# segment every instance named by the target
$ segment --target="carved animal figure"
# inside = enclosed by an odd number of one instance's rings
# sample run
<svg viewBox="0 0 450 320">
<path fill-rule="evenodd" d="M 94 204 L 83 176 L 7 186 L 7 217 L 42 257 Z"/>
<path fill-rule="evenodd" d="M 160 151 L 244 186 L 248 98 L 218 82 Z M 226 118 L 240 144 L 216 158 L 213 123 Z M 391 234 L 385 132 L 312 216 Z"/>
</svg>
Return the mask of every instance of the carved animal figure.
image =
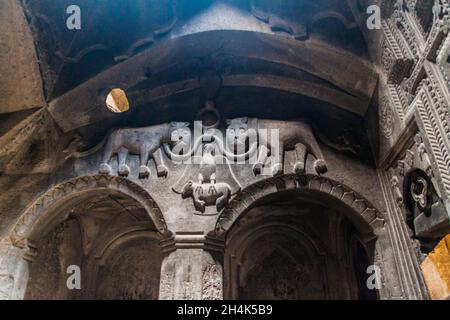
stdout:
<svg viewBox="0 0 450 320">
<path fill-rule="evenodd" d="M 204 148 L 202 160 L 200 164 L 199 182 L 200 184 L 207 183 L 215 183 L 216 179 L 216 166 L 214 154 L 214 146 L 211 144 L 207 144 L 203 146 L 205 147 Z"/>
<path fill-rule="evenodd" d="M 194 202 L 194 206 L 197 211 L 204 213 L 205 211 L 205 207 L 211 205 L 215 205 L 218 212 L 220 212 L 226 205 L 231 194 L 231 190 L 227 183 L 207 183 L 201 184 L 188 181 L 184 187 L 182 193 L 182 198 L 184 199 L 192 197 Z"/>
<path fill-rule="evenodd" d="M 310 125 L 303 120 L 294 121 L 263 120 L 259 119 L 238 118 L 228 121 L 227 136 L 227 144 L 235 146 L 245 144 L 253 134 L 257 133 L 259 144 L 257 159 L 253 167 L 254 174 L 261 174 L 262 170 L 270 156 L 276 160 L 271 167 L 271 171 L 272 175 L 278 175 L 283 173 L 283 159 L 284 151 L 289 150 L 295 150 L 296 162 L 294 165 L 294 173 L 301 174 L 305 172 L 305 164 L 307 152 L 311 153 L 316 159 L 314 163 L 315 170 L 319 174 L 324 174 L 328 169 L 321 150 Z M 272 135 L 276 130 L 279 137 L 272 142 Z M 272 150 L 277 150 L 278 154 L 271 154 Z M 278 143 L 278 146 L 271 144 Z"/>
<path fill-rule="evenodd" d="M 140 155 L 140 159 L 139 178 L 147 178 L 150 174 L 150 170 L 147 165 L 150 157 L 155 160 L 158 176 L 167 176 L 168 170 L 164 164 L 161 152 L 155 152 L 165 143 L 169 143 L 175 146 L 185 145 L 190 145 L 191 141 L 191 132 L 189 128 L 189 123 L 171 122 L 173 123 L 140 128 L 117 129 L 111 133 L 106 144 L 103 155 L 102 163 L 100 167 L 100 173 L 105 174 L 111 174 L 111 167 L 108 163 L 114 155 L 118 155 L 119 165 L 118 173 L 122 176 L 129 176 L 130 169 L 126 162 L 128 154 Z"/>
<path fill-rule="evenodd" d="M 350 129 L 345 130 L 340 134 L 335 136 L 334 139 L 331 139 L 325 134 L 319 130 L 313 127 L 314 132 L 319 141 L 338 151 L 343 152 L 347 152 L 351 153 L 356 156 L 360 155 L 361 146 L 356 138 L 357 133 Z"/>
</svg>

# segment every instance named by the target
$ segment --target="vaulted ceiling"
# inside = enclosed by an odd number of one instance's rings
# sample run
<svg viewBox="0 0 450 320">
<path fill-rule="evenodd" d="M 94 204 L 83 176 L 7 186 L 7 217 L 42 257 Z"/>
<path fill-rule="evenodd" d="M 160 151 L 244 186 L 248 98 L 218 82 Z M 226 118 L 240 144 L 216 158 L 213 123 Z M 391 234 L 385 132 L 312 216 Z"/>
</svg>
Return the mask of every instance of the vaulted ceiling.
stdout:
<svg viewBox="0 0 450 320">
<path fill-rule="evenodd" d="M 64 93 L 104 70 L 128 59 L 160 42 L 206 31 L 223 30 L 250 31 L 287 37 L 294 40 L 303 41 L 311 38 L 323 40 L 331 45 L 359 56 L 364 55 L 364 48 L 362 38 L 350 8 L 341 0 L 231 0 L 227 1 L 153 0 L 118 1 L 66 0 L 57 1 L 47 0 L 28 0 L 23 2 L 28 18 L 31 23 L 44 75 L 47 98 L 51 99 Z M 69 30 L 66 26 L 66 8 L 75 4 L 81 8 L 81 30 Z M 203 47 L 206 56 L 209 47 Z M 214 48 L 214 42 L 208 45 Z"/>
<path fill-rule="evenodd" d="M 326 0 L 137 0 L 96 1 L 87 0 L 23 0 L 22 4 L 36 46 L 46 103 L 52 117 L 64 132 L 79 130 L 88 136 L 120 124 L 137 126 L 178 119 L 194 120 L 206 99 L 214 99 L 224 119 L 243 115 L 267 118 L 289 118 L 308 117 L 327 128 L 333 127 L 362 129 L 361 120 L 367 112 L 377 84 L 377 75 L 371 63 L 357 17 L 364 11 L 362 1 Z M 117 86 L 126 91 L 132 110 L 125 114 L 116 115 L 105 109 L 105 99 L 108 92 Z M 68 30 L 66 8 L 77 4 L 81 10 L 81 30 Z"/>
</svg>

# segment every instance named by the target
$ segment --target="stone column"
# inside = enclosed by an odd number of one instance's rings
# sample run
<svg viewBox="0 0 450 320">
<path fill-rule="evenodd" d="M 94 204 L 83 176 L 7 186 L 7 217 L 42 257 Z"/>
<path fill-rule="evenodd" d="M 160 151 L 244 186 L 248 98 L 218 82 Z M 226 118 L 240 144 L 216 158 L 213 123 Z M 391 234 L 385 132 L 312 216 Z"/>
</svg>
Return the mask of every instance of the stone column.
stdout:
<svg viewBox="0 0 450 320">
<path fill-rule="evenodd" d="M 0 300 L 19 300 L 24 298 L 26 288 L 28 279 L 28 263 L 24 258 L 24 250 L 15 246 L 8 240 L 5 239 L 0 241 Z"/>
<path fill-rule="evenodd" d="M 223 299 L 223 242 L 209 238 L 202 233 L 178 233 L 172 238 L 162 242 L 163 251 L 166 255 L 162 262 L 159 299 L 164 300 L 178 300 L 182 299 L 191 300 L 218 300 Z"/>
</svg>

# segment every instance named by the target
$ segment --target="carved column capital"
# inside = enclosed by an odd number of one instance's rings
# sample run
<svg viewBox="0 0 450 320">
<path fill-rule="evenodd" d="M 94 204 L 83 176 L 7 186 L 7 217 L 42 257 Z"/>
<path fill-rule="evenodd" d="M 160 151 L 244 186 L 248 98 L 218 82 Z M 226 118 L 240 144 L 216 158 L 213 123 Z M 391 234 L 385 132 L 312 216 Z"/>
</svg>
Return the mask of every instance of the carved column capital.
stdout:
<svg viewBox="0 0 450 320">
<path fill-rule="evenodd" d="M 224 244 L 223 240 L 206 235 L 202 232 L 178 232 L 169 238 L 165 239 L 160 242 L 163 252 L 168 253 L 180 249 L 200 249 L 208 251 L 217 252 L 223 253 L 224 249 Z"/>
</svg>

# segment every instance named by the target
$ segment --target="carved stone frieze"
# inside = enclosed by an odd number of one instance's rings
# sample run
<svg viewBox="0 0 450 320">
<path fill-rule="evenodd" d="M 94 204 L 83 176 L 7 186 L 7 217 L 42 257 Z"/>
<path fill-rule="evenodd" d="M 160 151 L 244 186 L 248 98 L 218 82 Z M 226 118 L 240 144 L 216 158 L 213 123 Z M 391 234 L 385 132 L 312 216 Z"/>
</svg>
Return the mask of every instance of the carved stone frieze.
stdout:
<svg viewBox="0 0 450 320">
<path fill-rule="evenodd" d="M 450 3 L 446 0 L 437 0 L 433 9 L 434 19 L 440 31 L 447 35 L 450 30 Z"/>
<path fill-rule="evenodd" d="M 450 92 L 450 32 L 449 32 L 446 37 L 444 41 L 442 41 L 442 44 L 437 51 L 437 55 L 436 62 L 437 63 L 442 74 L 444 79 L 443 81 L 445 86 L 447 86 L 448 92 Z"/>
<path fill-rule="evenodd" d="M 382 57 L 383 66 L 386 72 L 388 84 L 394 87 L 389 91 L 394 92 L 398 97 L 405 113 L 409 113 L 412 103 L 418 92 L 421 82 L 429 76 L 426 66 L 427 59 L 435 62 L 444 45 L 445 36 L 448 32 L 447 28 L 448 14 L 448 2 L 444 0 L 439 0 L 434 2 L 426 1 L 417 3 L 416 1 L 395 1 L 392 15 L 382 22 L 385 40 L 383 44 Z M 445 82 L 446 72 L 446 66 L 440 66 Z M 403 119 L 401 111 L 398 116 Z M 443 59 L 441 53 L 440 62 Z"/>
<path fill-rule="evenodd" d="M 175 123 L 165 124 L 151 127 L 134 129 L 120 129 L 111 133 L 106 144 L 103 154 L 103 159 L 100 168 L 100 173 L 105 174 L 111 174 L 111 167 L 108 163 L 113 155 L 118 155 L 119 163 L 118 174 L 121 176 L 128 176 L 130 172 L 130 168 L 126 163 L 127 157 L 129 153 L 135 154 L 140 156 L 139 178 L 148 178 L 150 174 L 150 170 L 147 165 L 150 156 L 154 159 L 156 166 L 158 176 L 167 176 L 169 169 L 165 166 L 160 154 L 155 153 L 164 143 L 170 143 L 177 147 L 190 142 L 190 131 L 187 123 Z"/>
<path fill-rule="evenodd" d="M 441 90 L 436 84 L 434 76 L 430 71 L 430 79 L 425 80 L 423 88 L 419 94 L 421 98 L 416 107 L 416 112 L 419 123 L 422 125 L 424 132 L 429 142 L 432 153 L 438 172 L 436 172 L 443 186 L 443 191 L 448 199 L 450 196 L 450 178 L 449 174 L 450 162 L 450 128 L 449 124 L 450 114 L 450 109 L 447 101 Z"/>
<path fill-rule="evenodd" d="M 82 30 L 68 31 L 64 22 L 66 3 L 24 0 L 22 6 L 36 44 L 48 107 L 15 114 L 3 113 L 0 119 L 0 181 L 4 195 L 0 199 L 0 299 L 22 298 L 29 278 L 37 276 L 38 298 L 57 281 L 64 286 L 64 266 L 73 258 L 83 266 L 82 274 L 94 273 L 88 282 L 89 297 L 220 300 L 224 298 L 364 298 L 427 299 L 419 263 L 441 237 L 450 232 L 450 0 L 260 0 L 234 1 L 144 0 L 82 3 Z M 124 114 L 109 113 L 107 93 L 115 88 L 127 93 L 129 108 Z M 381 290 L 367 292 L 367 266 L 381 268 Z M 370 28 L 370 7 L 381 10 L 381 27 Z"/>
<path fill-rule="evenodd" d="M 223 286 L 222 281 L 223 277 L 222 272 L 222 268 L 217 264 L 207 264 L 204 268 L 203 272 L 203 276 L 202 299 L 205 300 L 221 300 L 223 297 L 222 290 Z"/>
<path fill-rule="evenodd" d="M 240 182 L 237 178 L 230 163 L 252 165 L 253 172 L 256 176 L 261 175 L 277 176 L 284 173 L 284 166 L 283 162 L 285 150 L 294 149 L 295 161 L 293 168 L 295 174 L 305 174 L 306 154 L 311 153 L 315 158 L 314 167 L 318 174 L 325 173 L 327 168 L 320 148 L 309 125 L 305 122 L 282 121 L 239 118 L 228 121 L 228 125 L 225 131 L 225 139 L 221 139 L 220 132 L 216 129 L 208 129 L 204 135 L 204 139 L 213 141 L 204 144 L 198 174 L 198 182 L 192 179 L 185 183 L 182 188 L 175 186 L 174 191 L 181 193 L 184 198 L 192 197 L 197 211 L 204 212 L 207 205 L 215 205 L 218 213 L 224 208 L 232 195 L 239 191 L 245 182 Z M 219 172 L 225 170 L 229 182 L 221 182 Z"/>
<path fill-rule="evenodd" d="M 406 46 L 395 37 L 394 33 L 391 29 L 391 27 L 388 22 L 383 22 L 383 28 L 385 39 L 383 44 L 382 57 L 382 64 L 387 76 L 388 82 L 391 83 L 399 84 L 404 78 L 408 76 L 414 61 L 412 54 Z"/>
<path fill-rule="evenodd" d="M 149 159 L 153 158 L 158 176 L 167 177 L 169 169 L 175 166 L 183 171 L 171 189 L 184 199 L 192 198 L 195 210 L 203 215 L 214 215 L 222 210 L 247 181 L 249 177 L 238 179 L 238 172 L 250 168 L 253 177 L 277 176 L 285 173 L 285 153 L 293 151 L 292 173 L 302 175 L 306 173 L 306 162 L 308 154 L 314 157 L 313 166 L 318 175 L 327 172 L 327 165 L 312 128 L 306 120 L 292 121 L 264 120 L 253 118 L 239 118 L 228 121 L 225 128 L 203 126 L 201 122 L 195 121 L 193 133 L 188 123 L 171 123 L 139 128 L 117 129 L 113 131 L 97 146 L 85 153 L 86 157 L 92 155 L 104 145 L 99 172 L 107 177 L 115 175 L 113 171 L 112 158 L 117 156 L 117 176 L 128 177 L 131 173 L 131 156 L 139 156 L 139 172 L 132 174 L 142 180 L 150 176 Z M 205 210 L 214 205 L 215 210 Z"/>
<path fill-rule="evenodd" d="M 395 126 L 394 112 L 391 107 L 390 102 L 388 97 L 383 97 L 380 102 L 379 108 L 379 112 L 380 126 L 384 135 L 388 137 L 392 136 Z"/>
<path fill-rule="evenodd" d="M 433 239 L 437 239 L 450 230 L 450 221 L 446 212 L 444 201 L 437 180 L 435 176 L 432 162 L 428 153 L 427 148 L 421 135 L 416 134 L 412 145 L 389 171 L 390 183 L 393 196 L 396 201 L 397 207 L 404 213 L 405 221 L 410 227 L 413 233 L 413 237 L 425 242 Z"/>
</svg>

